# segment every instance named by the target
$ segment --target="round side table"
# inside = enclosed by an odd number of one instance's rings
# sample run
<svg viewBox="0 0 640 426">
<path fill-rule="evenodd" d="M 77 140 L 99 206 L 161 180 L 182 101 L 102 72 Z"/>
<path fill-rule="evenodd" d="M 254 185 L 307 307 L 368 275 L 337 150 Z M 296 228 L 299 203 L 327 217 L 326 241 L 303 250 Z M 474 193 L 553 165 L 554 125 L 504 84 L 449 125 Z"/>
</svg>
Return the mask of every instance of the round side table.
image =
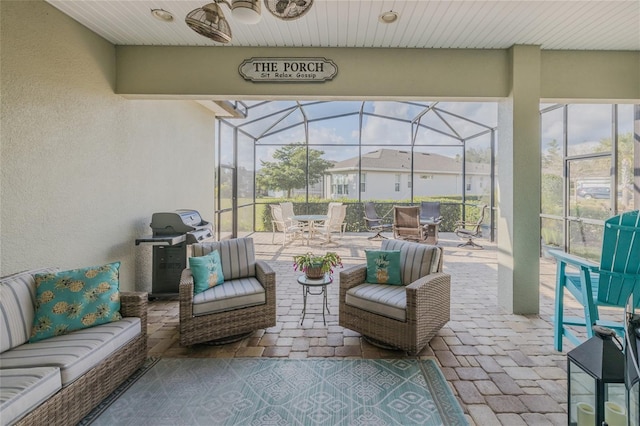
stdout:
<svg viewBox="0 0 640 426">
<path fill-rule="evenodd" d="M 327 272 L 322 279 L 308 279 L 305 275 L 299 276 L 297 280 L 300 285 L 302 285 L 303 293 L 303 306 L 301 324 L 303 323 L 306 313 L 307 295 L 323 295 L 323 322 L 326 326 L 325 310 L 330 314 L 327 297 L 327 286 L 334 280 Z M 312 288 L 318 288 L 321 290 L 317 292 L 311 291 Z"/>
</svg>

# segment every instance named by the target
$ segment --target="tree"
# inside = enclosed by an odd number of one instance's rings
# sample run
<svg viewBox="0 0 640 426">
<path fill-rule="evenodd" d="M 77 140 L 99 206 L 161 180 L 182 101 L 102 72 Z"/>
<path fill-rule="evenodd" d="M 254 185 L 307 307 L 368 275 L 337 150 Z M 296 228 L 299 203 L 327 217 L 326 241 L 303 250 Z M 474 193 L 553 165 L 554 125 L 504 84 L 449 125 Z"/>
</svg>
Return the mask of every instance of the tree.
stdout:
<svg viewBox="0 0 640 426">
<path fill-rule="evenodd" d="M 332 163 L 322 158 L 324 151 L 313 149 L 308 149 L 305 143 L 293 143 L 276 150 L 273 156 L 275 161 L 265 161 L 261 160 L 261 170 L 257 173 L 256 180 L 257 185 L 262 188 L 282 190 L 287 192 L 287 198 L 291 198 L 291 190 L 298 189 L 320 182 L 327 169 L 332 168 Z"/>
<path fill-rule="evenodd" d="M 562 154 L 560 145 L 556 139 L 552 139 L 548 144 L 546 151 L 543 152 L 542 157 L 542 168 L 545 170 L 551 170 L 555 171 L 562 170 Z"/>
<path fill-rule="evenodd" d="M 476 163 L 489 164 L 491 161 L 491 149 L 487 147 L 488 148 L 470 148 L 466 149 L 465 155 L 465 159 L 467 163 Z"/>
</svg>

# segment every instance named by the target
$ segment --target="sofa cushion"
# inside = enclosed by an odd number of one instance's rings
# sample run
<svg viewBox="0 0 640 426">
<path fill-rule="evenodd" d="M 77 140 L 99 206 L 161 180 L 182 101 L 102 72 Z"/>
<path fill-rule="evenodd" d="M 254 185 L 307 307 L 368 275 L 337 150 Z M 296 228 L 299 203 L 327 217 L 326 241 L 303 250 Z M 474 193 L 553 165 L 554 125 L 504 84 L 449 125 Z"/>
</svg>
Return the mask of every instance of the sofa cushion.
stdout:
<svg viewBox="0 0 640 426">
<path fill-rule="evenodd" d="M 441 253 L 441 248 L 435 246 L 399 240 L 390 239 L 382 241 L 381 250 L 400 250 L 400 265 L 402 284 L 408 285 L 420 278 L 427 275 L 438 271 Z"/>
<path fill-rule="evenodd" d="M 103 361 L 132 339 L 141 333 L 140 318 L 127 317 L 119 321 L 84 329 L 32 343 L 25 344 L 0 354 L 0 369 L 11 368 L 22 368 L 40 366 L 55 366 L 60 368 L 63 387 L 68 385 L 85 373 Z"/>
<path fill-rule="evenodd" d="M 35 311 L 35 297 L 36 292 L 35 285 L 34 274 L 39 273 L 49 273 L 56 272 L 58 268 L 44 268 L 23 272 L 0 278 L 0 337 L 0 353 L 23 344 L 29 340 Z"/>
<path fill-rule="evenodd" d="M 39 274 L 34 275 L 36 286 L 36 310 L 30 340 L 32 342 L 68 333 L 77 330 L 110 322 L 120 320 L 119 274 L 120 261 L 108 264 L 53 273 Z"/>
<path fill-rule="evenodd" d="M 40 405 L 59 390 L 61 389 L 61 379 L 59 367 L 34 367 L 28 368 L 4 369 L 0 370 L 0 417 L 3 425 L 9 425 L 13 424 Z"/>
<path fill-rule="evenodd" d="M 400 274 L 400 250 L 365 250 L 367 265 L 366 283 L 379 284 L 400 285 L 402 284 Z"/>
<path fill-rule="evenodd" d="M 254 277 L 256 274 L 254 245 L 252 238 L 238 238 L 214 242 L 198 243 L 192 245 L 192 256 L 203 256 L 215 250 L 219 250 L 222 265 L 222 269 L 225 280 L 231 280 L 239 278 Z"/>
<path fill-rule="evenodd" d="M 264 289 L 260 283 L 256 278 L 244 278 L 224 282 L 205 291 L 194 296 L 193 301 L 193 314 L 196 316 L 242 308 L 266 303 L 266 294 Z"/>
<path fill-rule="evenodd" d="M 210 288 L 223 283 L 224 279 L 219 252 L 217 249 L 206 255 L 189 258 L 189 265 L 193 276 L 194 284 L 194 294 L 198 294 Z"/>
<path fill-rule="evenodd" d="M 348 290 L 346 294 L 345 303 L 352 306 L 371 312 L 404 322 L 406 319 L 406 290 L 404 286 L 377 284 L 362 284 Z"/>
</svg>

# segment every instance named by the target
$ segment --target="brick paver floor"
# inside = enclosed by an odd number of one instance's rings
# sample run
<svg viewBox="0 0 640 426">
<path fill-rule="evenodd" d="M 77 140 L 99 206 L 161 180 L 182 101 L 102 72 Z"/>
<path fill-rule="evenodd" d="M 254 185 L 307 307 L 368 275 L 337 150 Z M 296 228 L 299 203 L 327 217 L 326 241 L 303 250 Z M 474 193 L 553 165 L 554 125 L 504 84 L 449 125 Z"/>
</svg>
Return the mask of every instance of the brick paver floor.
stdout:
<svg viewBox="0 0 640 426">
<path fill-rule="evenodd" d="M 555 266 L 552 262 L 541 258 L 540 315 L 513 315 L 500 308 L 497 303 L 497 262 L 495 245 L 483 239 L 484 250 L 456 247 L 460 240 L 453 234 L 441 233 L 439 244 L 445 248 L 444 271 L 452 275 L 451 320 L 418 356 L 436 359 L 465 412 L 470 425 L 567 425 L 566 352 L 573 347 L 565 340 L 564 353 L 553 350 L 553 334 L 550 319 L 553 309 Z M 346 266 L 364 262 L 365 248 L 379 248 L 380 240 L 367 240 L 368 234 L 348 234 L 335 240 L 336 244 L 325 247 L 314 241 L 308 246 L 298 241 L 282 246 L 279 234 L 275 244 L 271 244 L 271 233 L 253 233 L 257 257 L 267 261 L 277 273 L 277 326 L 258 331 L 242 341 L 221 346 L 199 345 L 186 348 L 178 344 L 178 303 L 174 300 L 154 300 L 149 305 L 149 356 L 162 357 L 276 357 L 297 359 L 322 357 L 341 358 L 396 358 L 409 357 L 405 352 L 381 349 L 364 341 L 359 334 L 338 325 L 338 273 L 334 274 L 336 281 L 327 288 L 330 312 L 326 317 L 327 325 L 322 324 L 322 296 L 309 296 L 306 319 L 301 326 L 302 290 L 295 278 L 300 274 L 292 268 L 292 256 L 305 251 L 322 252 L 329 250 L 337 251 Z M 570 307 L 577 308 L 575 303 L 566 302 Z"/>
</svg>

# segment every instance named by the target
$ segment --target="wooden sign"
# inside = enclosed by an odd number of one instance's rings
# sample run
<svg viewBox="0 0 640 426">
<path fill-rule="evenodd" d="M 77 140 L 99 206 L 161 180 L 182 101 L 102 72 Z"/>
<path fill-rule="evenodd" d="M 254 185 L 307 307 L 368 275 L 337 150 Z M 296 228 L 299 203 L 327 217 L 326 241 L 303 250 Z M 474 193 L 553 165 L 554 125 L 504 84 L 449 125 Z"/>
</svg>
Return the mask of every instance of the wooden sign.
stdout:
<svg viewBox="0 0 640 426">
<path fill-rule="evenodd" d="M 333 79 L 337 73 L 337 67 L 334 62 L 325 58 L 253 58 L 243 61 L 239 68 L 239 72 L 242 77 L 247 80 L 257 82 L 322 82 Z"/>
</svg>

